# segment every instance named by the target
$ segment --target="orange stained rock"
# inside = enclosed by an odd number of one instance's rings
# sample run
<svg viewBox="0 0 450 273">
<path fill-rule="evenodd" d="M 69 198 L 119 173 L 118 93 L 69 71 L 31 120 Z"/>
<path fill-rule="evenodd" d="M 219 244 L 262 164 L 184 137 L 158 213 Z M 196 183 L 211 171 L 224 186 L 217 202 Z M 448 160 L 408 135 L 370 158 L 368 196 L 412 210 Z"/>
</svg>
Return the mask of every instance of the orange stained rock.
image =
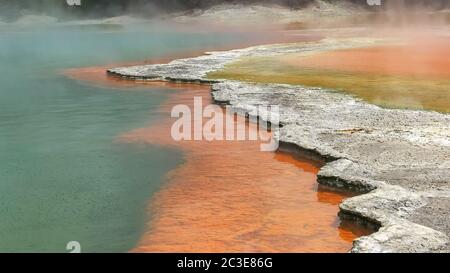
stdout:
<svg viewBox="0 0 450 273">
<path fill-rule="evenodd" d="M 279 152 L 260 152 L 260 141 L 184 141 L 176 142 L 171 139 L 170 128 L 174 119 L 166 118 L 149 128 L 138 129 L 121 136 L 120 141 L 135 143 L 143 143 L 175 147 L 184 151 L 185 155 L 184 163 L 167 175 L 167 181 L 151 202 L 149 209 L 151 217 L 148 227 L 139 244 L 134 251 L 139 252 L 344 252 L 350 249 L 352 240 L 367 232 L 354 226 L 343 226 L 337 216 L 338 204 L 349 195 L 319 189 L 315 178 L 321 164 L 296 159 L 293 155 Z M 193 96 L 202 96 L 204 103 L 211 100 L 208 86 L 190 86 L 171 95 L 163 107 L 168 117 L 172 105 L 183 104 L 193 106 Z M 235 123 L 244 122 L 247 130 L 258 130 L 257 126 L 238 119 Z"/>
<path fill-rule="evenodd" d="M 168 173 L 161 189 L 150 201 L 148 227 L 133 252 L 346 252 L 351 248 L 352 240 L 370 232 L 348 222 L 341 222 L 337 216 L 339 203 L 345 198 L 352 195 L 331 191 L 318 186 L 316 179 L 321 164 L 298 158 L 288 153 L 278 152 L 260 152 L 260 141 L 174 141 L 171 137 L 170 130 L 175 119 L 169 117 L 173 105 L 184 104 L 192 107 L 194 95 L 202 97 L 204 104 L 212 103 L 209 85 L 184 85 L 160 82 L 144 82 L 150 86 L 163 86 L 176 89 L 161 106 L 162 118 L 149 128 L 140 128 L 117 137 L 119 142 L 157 145 L 181 149 L 184 153 L 184 163 Z M 68 76 L 91 84 L 120 87 L 142 87 L 141 83 L 125 81 L 106 76 L 104 67 L 64 71 Z M 262 135 L 268 137 L 270 133 L 243 119 L 235 118 L 235 124 L 244 124 L 245 130 L 260 131 Z M 218 107 L 217 112 L 224 111 Z"/>
<path fill-rule="evenodd" d="M 442 38 L 425 38 L 421 39 L 407 40 L 401 45 L 392 45 L 378 46 L 367 48 L 360 48 L 327 52 L 316 54 L 311 56 L 294 58 L 291 56 L 285 58 L 284 61 L 292 65 L 299 66 L 306 68 L 313 68 L 328 69 L 337 71 L 360 72 L 375 73 L 385 75 L 410 76 L 415 76 L 450 79 L 450 38 L 440 37 Z"/>
</svg>

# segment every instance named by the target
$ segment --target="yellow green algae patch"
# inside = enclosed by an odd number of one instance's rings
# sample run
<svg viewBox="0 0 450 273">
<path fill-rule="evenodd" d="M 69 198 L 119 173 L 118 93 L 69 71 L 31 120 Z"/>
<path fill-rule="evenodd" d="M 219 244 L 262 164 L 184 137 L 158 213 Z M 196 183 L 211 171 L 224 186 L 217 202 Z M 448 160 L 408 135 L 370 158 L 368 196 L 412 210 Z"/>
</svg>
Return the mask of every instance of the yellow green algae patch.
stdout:
<svg viewBox="0 0 450 273">
<path fill-rule="evenodd" d="M 209 73 L 207 78 L 214 79 L 224 79 L 263 83 L 277 83 L 327 88 L 347 93 L 363 99 L 371 103 L 388 108 L 419 109 L 432 110 L 446 113 L 450 113 L 450 79 L 412 75 L 390 75 L 368 72 L 342 71 L 336 69 L 308 68 L 290 64 L 285 61 L 290 55 L 281 56 L 255 57 L 244 58 L 226 66 L 222 70 Z"/>
</svg>

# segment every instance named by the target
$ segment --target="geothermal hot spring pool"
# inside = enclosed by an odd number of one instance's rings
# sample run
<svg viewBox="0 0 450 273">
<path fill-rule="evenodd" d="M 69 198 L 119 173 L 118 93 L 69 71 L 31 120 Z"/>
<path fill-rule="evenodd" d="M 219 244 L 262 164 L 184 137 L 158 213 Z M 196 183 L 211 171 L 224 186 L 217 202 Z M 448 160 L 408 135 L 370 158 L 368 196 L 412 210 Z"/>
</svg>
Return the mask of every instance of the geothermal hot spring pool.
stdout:
<svg viewBox="0 0 450 273">
<path fill-rule="evenodd" d="M 79 241 L 83 252 L 174 251 L 313 251 L 344 252 L 350 249 L 352 240 L 365 232 L 337 218 L 338 204 L 348 195 L 319 187 L 315 180 L 320 163 L 310 162 L 285 153 L 259 153 L 254 144 L 236 143 L 203 143 L 192 145 L 165 145 L 168 109 L 176 103 L 190 103 L 193 96 L 199 95 L 210 101 L 209 88 L 196 86 L 160 86 L 93 83 L 74 79 L 64 74 L 64 70 L 143 60 L 214 48 L 232 47 L 237 44 L 262 42 L 252 34 L 177 31 L 168 27 L 116 27 L 97 25 L 40 27 L 9 26 L 0 28 L 0 236 L 0 252 L 65 252 L 68 241 Z"/>
</svg>

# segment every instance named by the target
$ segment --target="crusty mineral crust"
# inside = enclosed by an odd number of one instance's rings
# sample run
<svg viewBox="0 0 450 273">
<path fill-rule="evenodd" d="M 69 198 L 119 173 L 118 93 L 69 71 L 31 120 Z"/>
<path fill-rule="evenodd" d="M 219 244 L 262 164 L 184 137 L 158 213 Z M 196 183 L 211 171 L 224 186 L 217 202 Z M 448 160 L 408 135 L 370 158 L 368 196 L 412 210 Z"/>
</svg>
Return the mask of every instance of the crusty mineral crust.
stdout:
<svg viewBox="0 0 450 273">
<path fill-rule="evenodd" d="M 216 81 L 212 86 L 212 95 L 216 102 L 230 104 L 235 108 L 251 112 L 255 105 L 279 105 L 281 112 L 279 118 L 283 125 L 278 136 L 281 143 L 295 147 L 314 155 L 319 155 L 327 162 L 318 174 L 318 182 L 331 186 L 354 190 L 365 194 L 345 200 L 340 206 L 341 215 L 371 224 L 379 228 L 377 232 L 354 241 L 352 252 L 449 252 L 450 170 L 450 115 L 423 111 L 384 109 L 367 103 L 345 94 L 323 89 L 277 84 L 256 84 L 233 81 Z M 113 69 L 108 72 L 127 78 L 198 82 L 210 82 L 206 77 L 207 73 L 221 68 L 226 64 L 246 56 L 274 55 L 290 52 L 308 52 L 366 45 L 372 41 L 360 39 L 343 41 L 327 40 L 319 43 L 293 44 L 255 47 L 225 52 L 216 52 L 196 58 L 179 60 L 166 64 Z"/>
<path fill-rule="evenodd" d="M 253 105 L 281 105 L 280 122 L 284 123 L 280 131 L 279 140 L 284 143 L 292 143 L 302 148 L 322 155 L 329 161 L 318 174 L 318 182 L 331 186 L 359 191 L 365 194 L 345 200 L 340 206 L 341 213 L 349 217 L 369 222 L 381 228 L 374 234 L 355 240 L 352 252 L 419 252 L 448 251 L 449 220 L 448 213 L 441 212 L 450 210 L 449 202 L 450 152 L 450 115 L 420 111 L 384 109 L 358 100 L 347 95 L 317 88 L 308 88 L 274 84 L 256 84 L 228 81 L 213 85 L 213 97 L 221 101 L 226 101 L 237 109 L 251 110 Z M 423 217 L 439 219 L 430 226 Z M 429 206 L 424 215 L 419 210 L 425 206 Z"/>
<path fill-rule="evenodd" d="M 108 73 L 116 75 L 125 78 L 133 79 L 158 80 L 165 80 L 179 82 L 198 82 L 209 83 L 220 82 L 216 80 L 211 80 L 206 77 L 209 72 L 216 71 L 224 67 L 225 65 L 245 57 L 259 56 L 278 55 L 290 53 L 308 54 L 323 51 L 351 48 L 361 46 L 365 46 L 378 43 L 380 40 L 365 38 L 360 38 L 356 39 L 347 39 L 343 41 L 334 39 L 325 39 L 320 42 L 300 43 L 282 44 L 259 46 L 252 47 L 227 51 L 206 52 L 205 55 L 193 58 L 188 58 L 175 60 L 167 64 L 158 64 L 138 66 L 113 68 L 108 70 Z"/>
</svg>

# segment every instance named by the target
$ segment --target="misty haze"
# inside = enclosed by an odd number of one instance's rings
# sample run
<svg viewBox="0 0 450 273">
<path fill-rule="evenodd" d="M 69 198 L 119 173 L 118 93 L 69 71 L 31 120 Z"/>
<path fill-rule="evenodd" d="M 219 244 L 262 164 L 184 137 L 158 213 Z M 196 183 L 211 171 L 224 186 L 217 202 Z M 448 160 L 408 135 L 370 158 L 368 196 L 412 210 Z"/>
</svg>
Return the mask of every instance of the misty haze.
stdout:
<svg viewBox="0 0 450 273">
<path fill-rule="evenodd" d="M 197 261 L 188 253 L 234 253 L 239 257 L 245 253 L 369 253 L 388 252 L 449 253 L 450 218 L 450 1 L 392 0 L 377 1 L 357 0 L 250 0 L 246 1 L 218 0 L 0 0 L 0 253 L 137 253 L 186 253 L 186 258 L 169 265 L 184 269 L 217 270 L 208 255 Z M 271 268 L 272 259 L 266 258 L 250 265 L 262 269 Z M 242 269 L 232 260 L 226 260 L 232 270 Z"/>
</svg>

